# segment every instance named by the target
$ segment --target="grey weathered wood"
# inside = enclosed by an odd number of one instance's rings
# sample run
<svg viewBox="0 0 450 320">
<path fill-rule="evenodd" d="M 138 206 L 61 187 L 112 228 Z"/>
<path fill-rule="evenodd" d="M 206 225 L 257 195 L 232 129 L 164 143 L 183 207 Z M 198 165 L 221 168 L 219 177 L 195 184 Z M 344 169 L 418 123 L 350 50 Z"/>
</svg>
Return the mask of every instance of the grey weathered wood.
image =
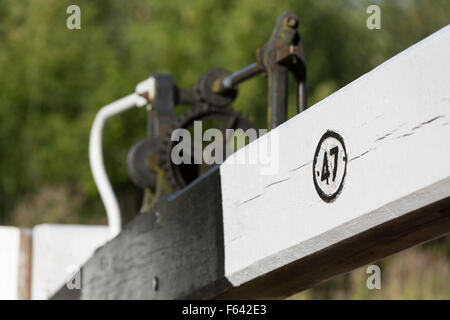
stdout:
<svg viewBox="0 0 450 320">
<path fill-rule="evenodd" d="M 220 185 L 218 170 L 215 169 L 185 190 L 158 204 L 150 212 L 141 214 L 125 227 L 121 234 L 95 253 L 82 270 L 82 299 L 170 299 L 188 297 L 210 297 L 216 293 L 218 287 L 214 286 L 215 282 L 223 278 L 224 272 Z M 209 287 L 214 287 L 213 294 L 209 293 Z"/>
</svg>

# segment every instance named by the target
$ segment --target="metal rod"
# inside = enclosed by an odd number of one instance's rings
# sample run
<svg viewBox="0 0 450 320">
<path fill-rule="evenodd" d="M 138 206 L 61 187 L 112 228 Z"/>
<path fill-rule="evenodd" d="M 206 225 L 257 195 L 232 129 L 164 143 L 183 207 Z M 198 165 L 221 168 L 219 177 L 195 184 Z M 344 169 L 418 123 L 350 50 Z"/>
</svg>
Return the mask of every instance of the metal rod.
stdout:
<svg viewBox="0 0 450 320">
<path fill-rule="evenodd" d="M 239 70 L 224 78 L 221 83 L 220 92 L 221 92 L 225 91 L 234 87 L 240 83 L 261 73 L 264 71 L 257 66 L 256 62 L 251 64 Z"/>
<path fill-rule="evenodd" d="M 297 102 L 297 112 L 300 113 L 307 109 L 307 96 L 306 85 L 304 81 L 302 81 L 298 83 Z"/>
<path fill-rule="evenodd" d="M 287 120 L 287 106 L 288 84 L 288 70 L 286 67 L 278 65 L 268 72 L 269 78 L 269 115 L 268 128 L 273 129 Z"/>
<path fill-rule="evenodd" d="M 176 103 L 179 104 L 183 104 L 194 105 L 196 101 L 194 94 L 192 89 L 178 89 L 177 92 L 177 96 Z"/>
</svg>

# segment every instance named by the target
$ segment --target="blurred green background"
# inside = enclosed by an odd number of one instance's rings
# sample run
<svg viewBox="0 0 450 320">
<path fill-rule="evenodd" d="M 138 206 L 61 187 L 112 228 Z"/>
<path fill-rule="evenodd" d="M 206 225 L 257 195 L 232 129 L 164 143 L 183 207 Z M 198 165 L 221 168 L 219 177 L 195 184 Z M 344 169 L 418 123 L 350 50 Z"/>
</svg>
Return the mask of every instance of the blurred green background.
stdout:
<svg viewBox="0 0 450 320">
<path fill-rule="evenodd" d="M 307 56 L 309 105 L 313 104 L 375 67 L 392 56 L 444 26 L 450 23 L 450 0 L 356 1 L 332 0 L 281 0 L 273 1 L 251 0 L 192 1 L 124 0 L 95 1 L 83 0 L 0 0 L 0 223 L 28 227 L 41 223 L 106 223 L 104 211 L 90 173 L 88 161 L 88 140 L 90 127 L 97 110 L 103 105 L 132 92 L 136 84 L 154 72 L 172 73 L 180 87 L 192 87 L 203 72 L 215 67 L 236 70 L 254 61 L 255 50 L 267 41 L 277 16 L 287 10 L 297 13 L 300 18 L 300 31 Z M 450 242 L 447 237 L 380 262 L 388 277 L 383 280 L 383 289 L 375 292 L 367 290 L 365 283 L 367 277 L 362 269 L 337 278 L 295 297 L 302 298 L 450 298 L 449 252 Z M 132 218 L 139 209 L 141 193 L 131 183 L 127 176 L 125 161 L 126 154 L 133 143 L 146 135 L 145 109 L 137 109 L 108 122 L 104 144 L 107 169 L 119 197 L 126 221 Z M 243 84 L 234 106 L 264 128 L 266 121 L 266 79 L 258 78 Z M 375 3 L 381 7 L 381 30 L 369 30 L 366 26 L 366 7 Z M 67 30 L 66 25 L 66 7 L 76 3 L 81 9 L 81 30 Z"/>
</svg>

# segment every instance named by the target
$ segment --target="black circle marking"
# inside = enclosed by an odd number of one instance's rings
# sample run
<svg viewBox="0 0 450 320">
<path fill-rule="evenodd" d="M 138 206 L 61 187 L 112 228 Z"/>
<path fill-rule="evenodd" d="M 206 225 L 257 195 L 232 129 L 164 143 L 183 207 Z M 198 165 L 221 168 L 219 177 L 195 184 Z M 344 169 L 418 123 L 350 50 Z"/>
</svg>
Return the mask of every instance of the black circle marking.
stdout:
<svg viewBox="0 0 450 320">
<path fill-rule="evenodd" d="M 334 202 L 342 190 L 344 183 L 346 174 L 347 160 L 348 159 L 346 149 L 343 138 L 337 133 L 329 129 L 320 139 L 315 151 L 312 169 L 313 171 L 313 179 L 315 188 L 321 199 L 328 203 Z M 320 187 L 321 181 L 320 184 L 317 180 L 321 176 L 321 172 L 318 170 L 316 170 L 316 167 L 320 152 L 322 148 L 322 144 L 329 138 L 336 139 L 338 143 L 342 146 L 342 161 L 344 165 L 343 173 L 341 173 L 342 177 L 340 179 L 338 186 L 336 190 L 330 194 L 328 194 Z M 328 175 L 326 179 L 328 183 L 328 176 L 330 175 L 329 168 L 329 162 L 324 159 L 324 167 L 326 162 L 326 169 Z M 338 159 L 335 163 L 334 174 L 331 179 L 336 179 L 337 163 Z M 333 156 L 338 157 L 340 153 Z M 324 175 L 322 171 L 322 173 L 322 180 Z"/>
</svg>

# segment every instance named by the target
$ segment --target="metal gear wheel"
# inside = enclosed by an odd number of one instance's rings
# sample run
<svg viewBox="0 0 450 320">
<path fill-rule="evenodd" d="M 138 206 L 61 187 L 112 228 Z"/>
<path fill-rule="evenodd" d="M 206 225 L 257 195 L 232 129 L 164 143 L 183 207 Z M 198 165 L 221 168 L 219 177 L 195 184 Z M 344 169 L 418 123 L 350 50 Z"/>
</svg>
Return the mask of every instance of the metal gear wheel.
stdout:
<svg viewBox="0 0 450 320">
<path fill-rule="evenodd" d="M 177 190 L 181 189 L 193 181 L 211 168 L 216 164 L 211 165 L 205 164 L 202 160 L 202 164 L 194 164 L 192 160 L 190 164 L 181 164 L 177 165 L 172 162 L 171 155 L 173 148 L 179 141 L 172 141 L 171 137 L 173 130 L 180 128 L 189 129 L 193 127 L 195 121 L 202 121 L 203 132 L 205 129 L 205 123 L 207 128 L 218 128 L 226 138 L 226 129 L 242 129 L 245 131 L 251 128 L 255 128 L 254 124 L 246 117 L 241 113 L 229 108 L 212 107 L 207 105 L 197 106 L 183 114 L 180 118 L 177 119 L 172 127 L 161 140 L 159 154 L 159 165 L 162 169 L 164 173 L 165 179 L 169 186 Z M 229 142 L 225 137 L 224 143 Z M 191 151 L 191 156 L 195 153 Z M 202 146 L 202 154 L 204 147 Z"/>
</svg>

